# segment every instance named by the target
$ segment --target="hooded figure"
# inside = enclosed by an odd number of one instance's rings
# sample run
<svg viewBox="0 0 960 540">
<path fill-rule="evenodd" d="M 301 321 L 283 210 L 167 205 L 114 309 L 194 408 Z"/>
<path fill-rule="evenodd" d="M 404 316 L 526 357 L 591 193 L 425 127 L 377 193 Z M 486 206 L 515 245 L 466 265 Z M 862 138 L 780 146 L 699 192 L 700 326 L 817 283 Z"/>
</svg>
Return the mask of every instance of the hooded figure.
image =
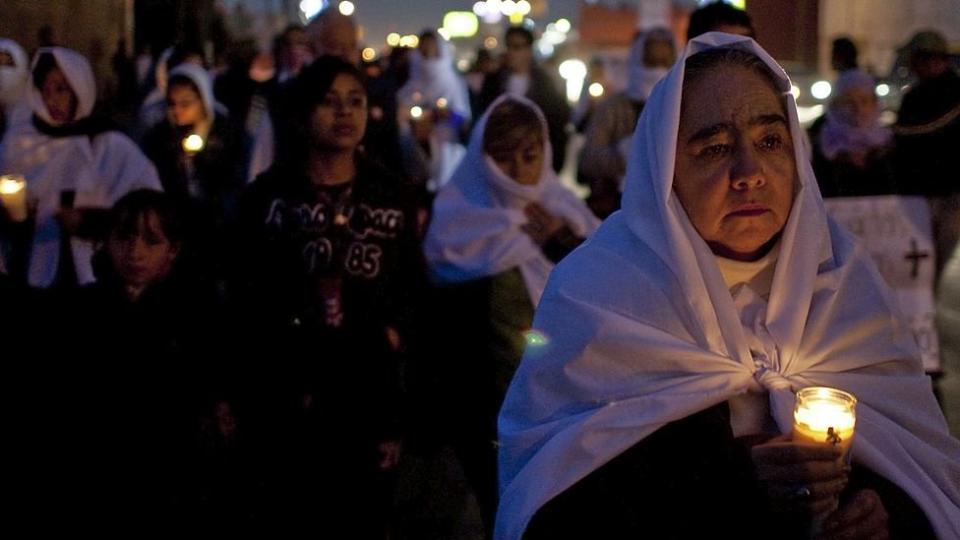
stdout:
<svg viewBox="0 0 960 540">
<path fill-rule="evenodd" d="M 94 75 L 87 60 L 77 52 L 65 48 L 51 47 L 39 49 L 33 64 L 36 80 L 39 74 L 38 65 L 47 64 L 45 79 L 28 88 L 28 97 L 34 121 L 19 125 L 6 136 L 0 146 L 0 169 L 24 175 L 27 182 L 28 198 L 36 202 L 35 229 L 27 271 L 29 284 L 38 287 L 49 287 L 56 279 L 62 256 L 71 255 L 76 281 L 81 284 L 94 282 L 91 260 L 96 234 L 90 229 L 96 220 L 93 215 L 108 208 L 127 192 L 141 188 L 160 189 L 160 183 L 153 165 L 128 138 L 91 116 L 96 98 Z M 72 95 L 72 117 L 64 121 L 63 111 L 50 111 L 38 85 L 60 72 L 68 87 L 61 90 Z M 80 224 L 71 236 L 69 250 L 61 249 L 63 210 L 77 210 L 82 216 Z M 68 274 L 64 279 L 73 280 Z"/>
<path fill-rule="evenodd" d="M 522 97 L 505 95 L 494 102 L 475 128 L 467 154 L 449 183 L 440 188 L 424 247 L 432 278 L 438 286 L 431 312 L 438 317 L 429 324 L 437 337 L 431 341 L 438 364 L 429 369 L 439 382 L 439 395 L 447 395 L 441 414 L 450 414 L 451 439 L 477 499 L 485 525 L 492 533 L 496 504 L 496 418 L 508 384 L 522 356 L 526 333 L 549 274 L 557 263 L 596 229 L 598 222 L 583 202 L 561 184 L 550 166 L 550 148 L 546 122 L 536 105 Z M 509 157 L 532 161 L 523 170 L 504 158 L 503 149 Z M 461 351 L 455 364 L 445 362 L 451 350 Z"/>
<path fill-rule="evenodd" d="M 633 43 L 629 57 L 629 78 L 626 90 L 600 103 L 592 115 L 585 132 L 585 143 L 578 162 L 578 180 L 591 188 L 590 204 L 595 213 L 602 218 L 613 212 L 619 205 L 620 194 L 630 148 L 629 143 L 640 114 L 653 87 L 665 74 L 675 59 L 674 38 L 671 32 L 664 28 L 655 28 L 640 34 Z"/>
<path fill-rule="evenodd" d="M 530 221 L 525 209 L 532 203 L 539 204 L 552 214 L 563 219 L 573 234 L 581 239 L 588 236 L 598 227 L 598 221 L 576 195 L 562 185 L 550 166 L 550 148 L 546 122 L 540 109 L 524 97 L 505 95 L 494 101 L 475 127 L 465 156 L 447 184 L 440 191 L 434 204 L 434 213 L 427 235 L 424 248 L 433 281 L 439 284 L 454 284 L 496 275 L 519 267 L 532 305 L 536 306 L 554 264 L 522 227 Z M 489 118 L 499 105 L 511 102 L 518 103 L 534 111 L 542 126 L 543 162 L 537 182 L 531 185 L 523 185 L 507 175 L 484 149 L 484 136 Z"/>
<path fill-rule="evenodd" d="M 465 82 L 455 68 L 452 47 L 447 41 L 432 33 L 425 33 L 422 39 L 427 40 L 431 39 L 436 43 L 437 55 L 429 57 L 419 50 L 412 51 L 410 57 L 410 77 L 406 83 L 398 92 L 398 103 L 402 110 L 418 105 L 435 105 L 439 99 L 445 100 L 445 108 L 460 116 L 462 120 L 470 120 L 470 103 Z"/>
<path fill-rule="evenodd" d="M 710 32 L 690 42 L 683 57 L 650 96 L 634 136 L 621 211 L 607 219 L 591 240 L 556 267 L 540 303 L 534 325 L 539 345 L 529 346 L 508 392 L 499 420 L 501 497 L 495 538 L 520 539 L 536 513 L 641 445 L 641 453 L 623 466 L 637 477 L 662 479 L 656 488 L 628 476 L 621 493 L 651 491 L 649 507 L 598 503 L 597 509 L 634 515 L 638 529 L 667 533 L 688 530 L 761 527 L 764 510 L 740 490 L 763 472 L 753 468 L 758 454 L 744 451 L 746 478 L 737 479 L 709 461 L 734 462 L 706 449 L 710 441 L 748 434 L 771 422 L 778 433 L 791 434 L 796 391 L 813 385 L 837 388 L 856 395 L 856 434 L 852 449 L 853 471 L 868 470 L 908 495 L 941 538 L 960 537 L 960 443 L 949 435 L 910 332 L 867 252 L 845 231 L 828 220 L 815 179 L 802 150 L 802 135 L 788 77 L 777 63 L 750 38 Z M 729 72 L 764 79 L 762 91 L 777 99 L 781 112 L 745 120 L 743 126 L 757 127 L 753 120 L 789 135 L 747 146 L 751 156 L 782 150 L 793 164 L 793 200 L 766 255 L 750 264 L 750 275 L 737 279 L 737 262 L 717 255 L 696 212 L 689 215 L 679 196 L 680 150 L 687 151 L 689 140 L 677 141 L 689 106 L 710 120 L 714 104 L 682 104 L 687 60 L 709 49 L 741 49 L 766 66 L 767 77 L 733 64 Z M 722 123 L 696 131 L 692 139 L 705 141 L 701 154 L 707 160 L 741 150 L 710 138 L 733 128 Z M 682 488 L 689 469 L 711 477 L 700 485 L 708 495 Z M 664 441 L 671 443 L 653 460 L 644 459 L 642 443 Z M 698 428 L 682 443 L 669 435 L 691 422 Z M 704 420 L 704 414 L 729 405 L 729 412 L 721 423 Z M 758 536 L 783 537 L 791 533 L 780 521 L 770 523 L 785 530 L 762 530 Z M 571 517 L 597 527 L 605 525 L 594 513 Z M 794 490 L 791 501 L 808 501 L 812 491 Z M 740 215 L 755 216 L 759 205 L 737 206 Z M 753 419 L 736 411 L 746 400 Z M 686 519 L 661 523 L 669 512 Z M 719 71 L 698 75 L 714 82 Z M 899 516 L 888 506 L 891 526 Z M 751 183 L 763 176 L 753 167 Z M 679 480 L 681 488 L 671 492 L 672 481 Z M 834 460 L 820 463 L 839 468 Z"/>
<path fill-rule="evenodd" d="M 812 163 L 823 197 L 877 195 L 893 193 L 897 191 L 892 152 L 894 139 L 892 130 L 881 124 L 879 103 L 874 91 L 875 81 L 873 77 L 854 68 L 842 73 L 837 80 L 829 108 L 822 120 L 818 120 L 810 130 L 813 151 Z"/>
<path fill-rule="evenodd" d="M 26 105 L 24 98 L 29 76 L 28 58 L 22 47 L 12 40 L 0 38 L 0 55 L 4 55 L 8 58 L 0 58 L 0 101 L 0 139 L 6 126 L 12 126 L 21 120 L 29 118 L 29 109 Z"/>
<path fill-rule="evenodd" d="M 464 154 L 464 148 L 460 141 L 470 117 L 470 102 L 465 82 L 454 67 L 452 49 L 449 43 L 432 32 L 425 32 L 421 37 L 420 48 L 410 53 L 410 78 L 397 94 L 401 157 L 405 174 L 415 185 L 425 185 L 429 191 L 434 192 L 448 180 Z"/>
</svg>

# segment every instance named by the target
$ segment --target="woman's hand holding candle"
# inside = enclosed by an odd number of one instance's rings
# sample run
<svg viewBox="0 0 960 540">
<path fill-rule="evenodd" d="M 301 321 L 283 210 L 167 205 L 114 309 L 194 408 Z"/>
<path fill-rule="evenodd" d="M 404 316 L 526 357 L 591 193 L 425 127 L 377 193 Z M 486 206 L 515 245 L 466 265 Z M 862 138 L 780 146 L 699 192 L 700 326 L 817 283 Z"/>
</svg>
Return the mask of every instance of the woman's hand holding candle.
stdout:
<svg viewBox="0 0 960 540">
<path fill-rule="evenodd" d="M 835 512 L 824 522 L 822 533 L 816 538 L 824 540 L 885 540 L 889 538 L 888 515 L 880 498 L 874 490 L 863 490 L 856 493 L 845 505 Z"/>
<path fill-rule="evenodd" d="M 824 515 L 834 509 L 839 495 L 847 485 L 849 468 L 843 463 L 841 449 L 829 445 L 790 441 L 788 436 L 782 436 L 751 448 L 751 455 L 758 480 L 765 490 L 772 507 L 776 512 L 812 516 Z"/>
</svg>

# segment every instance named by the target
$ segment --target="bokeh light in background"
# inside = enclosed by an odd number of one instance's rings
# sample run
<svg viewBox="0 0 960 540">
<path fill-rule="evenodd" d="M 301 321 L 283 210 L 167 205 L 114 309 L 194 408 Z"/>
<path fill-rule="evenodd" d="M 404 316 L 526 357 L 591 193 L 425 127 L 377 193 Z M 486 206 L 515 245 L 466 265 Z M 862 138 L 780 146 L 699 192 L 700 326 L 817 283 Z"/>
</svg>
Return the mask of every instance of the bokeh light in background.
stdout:
<svg viewBox="0 0 960 540">
<path fill-rule="evenodd" d="M 830 82 L 823 80 L 821 80 L 814 83 L 811 87 L 811 95 L 815 98 L 819 100 L 824 100 L 828 98 L 832 92 L 832 88 Z"/>
</svg>

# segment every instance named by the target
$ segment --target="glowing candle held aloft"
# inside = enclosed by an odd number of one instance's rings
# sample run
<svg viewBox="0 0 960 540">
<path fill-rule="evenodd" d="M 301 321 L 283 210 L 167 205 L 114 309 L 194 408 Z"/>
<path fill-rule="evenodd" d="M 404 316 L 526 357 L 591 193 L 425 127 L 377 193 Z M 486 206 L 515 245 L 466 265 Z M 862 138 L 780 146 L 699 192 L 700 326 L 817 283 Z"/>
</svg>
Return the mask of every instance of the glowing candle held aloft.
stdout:
<svg viewBox="0 0 960 540">
<path fill-rule="evenodd" d="M 197 134 L 191 134 L 183 139 L 182 144 L 183 150 L 189 154 L 194 154 L 200 151 L 204 148 L 205 142 L 201 136 Z"/>
<path fill-rule="evenodd" d="M 822 387 L 808 387 L 797 392 L 794 416 L 794 427 L 793 440 L 832 444 L 841 448 L 846 459 L 849 459 L 849 451 L 854 435 L 856 420 L 855 408 L 857 399 L 851 394 L 837 389 Z"/>
<path fill-rule="evenodd" d="M 0 202 L 5 208 L 12 221 L 19 222 L 26 220 L 27 216 L 26 185 L 25 178 L 21 175 L 4 175 L 0 177 Z"/>
</svg>

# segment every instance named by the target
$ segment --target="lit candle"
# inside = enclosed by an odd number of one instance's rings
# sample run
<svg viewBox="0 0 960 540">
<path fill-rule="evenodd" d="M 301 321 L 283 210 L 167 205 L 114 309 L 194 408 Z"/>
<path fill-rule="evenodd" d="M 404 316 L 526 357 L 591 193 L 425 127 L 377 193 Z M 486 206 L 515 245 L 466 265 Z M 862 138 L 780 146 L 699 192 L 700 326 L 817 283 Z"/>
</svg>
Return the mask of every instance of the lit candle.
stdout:
<svg viewBox="0 0 960 540">
<path fill-rule="evenodd" d="M 849 459 L 849 450 L 853 440 L 856 420 L 855 408 L 856 399 L 852 394 L 836 389 L 824 387 L 808 387 L 797 392 L 794 416 L 794 427 L 793 440 L 827 444 L 840 447 L 846 459 Z"/>
<path fill-rule="evenodd" d="M 205 142 L 201 136 L 197 134 L 191 134 L 183 139 L 182 144 L 183 150 L 189 154 L 194 154 L 200 151 L 204 148 Z"/>
<path fill-rule="evenodd" d="M 6 209 L 11 219 L 16 222 L 21 222 L 27 219 L 26 188 L 26 181 L 22 175 L 4 175 L 0 177 L 0 201 Z"/>
</svg>

